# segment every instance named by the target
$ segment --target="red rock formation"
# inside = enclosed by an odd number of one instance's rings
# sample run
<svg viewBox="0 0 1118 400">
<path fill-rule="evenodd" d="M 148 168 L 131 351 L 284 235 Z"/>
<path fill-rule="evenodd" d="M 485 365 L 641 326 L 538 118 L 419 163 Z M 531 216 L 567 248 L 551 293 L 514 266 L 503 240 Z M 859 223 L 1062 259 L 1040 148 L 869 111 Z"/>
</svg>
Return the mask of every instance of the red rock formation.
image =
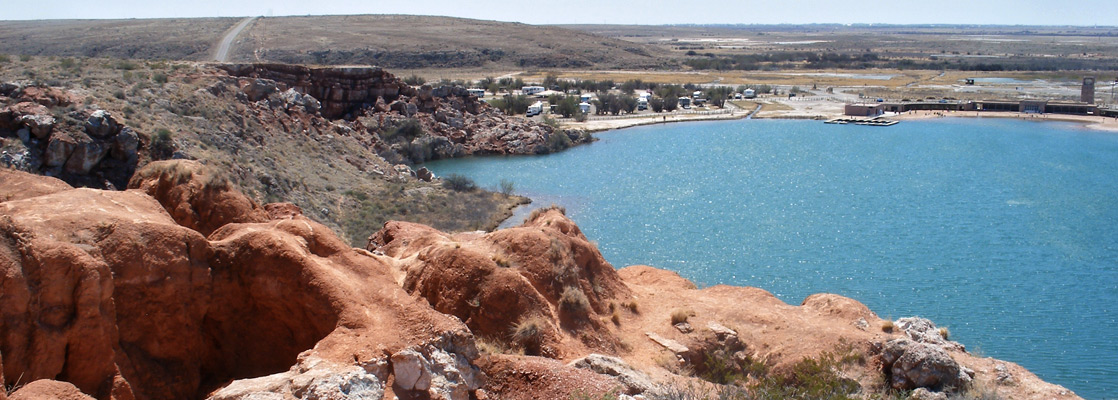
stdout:
<svg viewBox="0 0 1118 400">
<path fill-rule="evenodd" d="M 569 366 L 557 361 L 543 358 L 503 355 L 494 355 L 481 358 L 479 365 L 489 378 L 485 391 L 489 399 L 518 400 L 552 399 L 591 398 L 599 398 L 604 394 L 616 392 L 620 385 L 618 381 L 608 376 Z"/>
<path fill-rule="evenodd" d="M 390 360 L 397 353 L 415 354 L 419 373 L 435 383 L 398 388 L 401 392 L 441 390 L 465 393 L 481 385 L 468 362 L 478 355 L 462 323 L 434 311 L 396 286 L 388 267 L 366 252 L 349 248 L 326 227 L 300 216 L 268 222 L 227 224 L 211 234 L 213 242 L 174 221 L 163 208 L 177 209 L 176 200 L 203 208 L 197 191 L 171 197 L 165 206 L 141 191 L 110 192 L 88 189 L 73 189 L 0 203 L 0 314 L 0 352 L 7 385 L 16 380 L 63 379 L 98 399 L 181 399 L 196 398 L 233 379 L 253 377 L 295 369 L 303 376 L 314 371 L 318 378 L 284 382 L 327 382 L 338 377 L 317 365 L 368 366 L 381 392 L 390 376 L 389 367 L 407 368 Z M 2 170 L 3 183 L 26 178 L 25 174 Z"/>
<path fill-rule="evenodd" d="M 212 232 L 228 223 L 239 222 L 263 222 L 268 220 L 268 216 L 264 209 L 232 187 L 223 177 L 195 161 L 179 160 L 153 162 L 136 172 L 129 183 L 129 189 L 139 189 L 157 199 L 180 225 L 193 229 L 207 236 Z"/>
<path fill-rule="evenodd" d="M 514 324 L 535 317 L 542 317 L 540 354 L 559 358 L 563 341 L 581 341 L 592 348 L 611 348 L 615 345 L 599 317 L 611 313 L 610 301 L 628 298 L 629 292 L 612 267 L 561 211 L 553 209 L 535 215 L 522 226 L 482 235 L 472 233 L 448 235 L 422 225 L 392 221 L 370 238 L 369 249 L 403 260 L 400 264 L 404 289 L 423 297 L 438 311 L 457 316 L 477 334 L 503 342 L 510 342 Z M 582 304 L 564 304 L 564 295 L 581 297 Z M 576 339 L 563 335 L 558 327 L 581 332 Z"/>
<path fill-rule="evenodd" d="M 93 400 L 93 398 L 83 393 L 71 383 L 45 379 L 32 382 L 24 386 L 12 394 L 10 400 L 39 400 L 43 399 L 62 400 Z"/>
<path fill-rule="evenodd" d="M 388 72 L 378 67 L 340 67 L 310 68 L 302 65 L 282 64 L 227 64 L 218 67 L 235 76 L 267 79 L 282 83 L 287 87 L 278 89 L 281 91 L 292 88 L 302 93 L 309 94 L 322 103 L 322 115 L 332 119 L 339 118 L 363 106 L 372 106 L 380 97 L 388 102 L 392 102 L 402 95 L 413 96 L 416 91 Z M 252 100 L 257 101 L 268 93 L 262 93 L 261 97 Z"/>
</svg>

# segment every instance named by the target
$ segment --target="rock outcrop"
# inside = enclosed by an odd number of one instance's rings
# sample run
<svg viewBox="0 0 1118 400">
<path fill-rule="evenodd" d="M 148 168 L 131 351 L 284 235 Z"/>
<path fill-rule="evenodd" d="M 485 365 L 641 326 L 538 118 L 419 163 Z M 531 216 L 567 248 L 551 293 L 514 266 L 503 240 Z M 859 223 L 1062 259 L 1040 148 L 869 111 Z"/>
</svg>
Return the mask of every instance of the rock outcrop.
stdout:
<svg viewBox="0 0 1118 400">
<path fill-rule="evenodd" d="M 234 189 L 228 181 L 221 174 L 206 168 L 196 161 L 176 160 L 174 161 L 158 161 L 150 163 L 135 173 L 128 185 L 128 189 L 139 189 L 158 200 L 177 223 L 207 236 L 215 230 L 229 223 L 265 222 L 269 220 L 269 216 L 265 209 Z"/>
<path fill-rule="evenodd" d="M 93 398 L 83 393 L 74 385 L 67 382 L 43 379 L 29 383 L 13 393 L 10 400 L 38 400 L 42 399 L 61 400 L 93 400 Z M 0 392 L 4 392 L 1 388 Z"/>
<path fill-rule="evenodd" d="M 54 111 L 61 115 L 64 110 L 56 107 L 63 107 L 72 105 L 72 96 L 60 89 L 16 84 L 4 84 L 0 91 L 0 135 L 19 138 L 18 146 L 6 148 L 0 156 L 0 165 L 61 178 L 71 184 L 99 188 L 124 188 L 138 162 L 139 137 L 132 129 L 122 125 L 106 110 L 80 110 L 66 112 L 63 118 L 56 118 Z"/>
<path fill-rule="evenodd" d="M 335 388 L 365 384 L 403 394 L 417 392 L 436 398 L 464 399 L 484 382 L 471 363 L 478 355 L 469 331 L 455 319 L 439 313 L 404 292 L 392 278 L 392 270 L 374 255 L 349 247 L 324 226 L 298 215 L 264 222 L 224 224 L 206 238 L 195 230 L 180 225 L 166 212 L 186 202 L 204 209 L 196 191 L 163 198 L 164 204 L 138 190 L 116 192 L 87 189 L 70 189 L 0 203 L 0 305 L 0 350 L 7 385 L 15 380 L 64 379 L 85 393 L 100 399 L 191 399 L 223 386 L 245 387 L 231 380 L 289 373 L 291 388 L 302 393 L 336 393 Z M 427 385 L 389 386 L 398 354 L 414 354 Z M 4 194 L 15 190 L 9 185 L 34 178 L 20 172 L 0 171 Z M 238 399 L 282 396 L 284 387 L 269 386 L 267 390 L 249 391 Z M 413 367 L 410 358 L 399 369 Z M 375 371 L 358 375 L 357 369 Z"/>
<path fill-rule="evenodd" d="M 428 86 L 413 87 L 379 67 L 336 67 L 314 68 L 298 65 L 276 64 L 226 64 L 218 67 L 239 79 L 237 83 L 245 100 L 283 109 L 300 108 L 299 112 L 318 114 L 327 119 L 354 121 L 354 130 L 370 132 L 380 139 L 374 146 L 377 152 L 393 163 L 408 162 L 419 163 L 434 159 L 490 154 L 538 154 L 554 152 L 594 139 L 581 131 L 564 131 L 526 119 L 507 116 L 469 93 L 465 88 L 454 86 Z M 401 129 L 422 131 L 397 134 Z"/>
<path fill-rule="evenodd" d="M 916 342 L 906 339 L 895 339 L 885 343 L 882 353 L 882 365 L 892 387 L 899 390 L 912 390 L 918 388 L 924 388 L 936 391 L 965 389 L 972 380 L 973 371 L 969 371 L 960 365 L 941 347 L 924 343 Z"/>
<path fill-rule="evenodd" d="M 368 248 L 399 260 L 399 280 L 405 289 L 426 299 L 438 311 L 458 317 L 476 334 L 495 340 L 525 347 L 528 353 L 559 357 L 568 330 L 581 332 L 579 340 L 589 347 L 611 349 L 615 345 L 597 316 L 611 314 L 611 302 L 629 297 L 629 292 L 614 270 L 574 224 L 557 208 L 533 214 L 522 226 L 486 234 L 468 233 L 449 235 L 421 225 L 392 221 L 370 238 Z M 536 320 L 538 341 L 526 346 L 514 342 L 515 326 Z"/>
</svg>

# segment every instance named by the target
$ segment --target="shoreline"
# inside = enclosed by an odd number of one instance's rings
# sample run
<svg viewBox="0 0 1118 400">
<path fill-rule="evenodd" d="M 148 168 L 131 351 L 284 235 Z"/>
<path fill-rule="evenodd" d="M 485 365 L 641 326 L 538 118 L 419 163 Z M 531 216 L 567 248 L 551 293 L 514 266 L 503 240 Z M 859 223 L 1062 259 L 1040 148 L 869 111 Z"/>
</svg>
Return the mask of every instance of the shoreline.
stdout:
<svg viewBox="0 0 1118 400">
<path fill-rule="evenodd" d="M 1018 112 L 988 111 L 952 111 L 948 112 L 934 111 L 912 111 L 911 113 L 887 115 L 882 118 L 900 121 L 909 121 L 926 120 L 942 118 L 991 118 L 1014 119 L 1042 122 L 1048 121 L 1061 122 L 1073 122 L 1078 123 L 1088 129 L 1113 132 L 1118 133 L 1118 118 L 1110 118 L 1102 116 L 1086 115 L 1054 114 L 1050 113 L 1042 114 L 1030 114 Z"/>
<path fill-rule="evenodd" d="M 1047 121 L 1070 122 L 1079 123 L 1088 129 L 1118 133 L 1118 118 L 1088 115 L 1052 114 L 1030 114 L 1018 112 L 988 111 L 913 111 L 903 114 L 885 114 L 882 118 L 899 121 L 912 121 L 942 118 L 994 118 L 1017 119 L 1042 122 Z M 596 133 L 641 126 L 682 122 L 752 119 L 812 119 L 816 120 L 846 117 L 845 115 L 795 116 L 783 115 L 764 115 L 759 112 L 748 111 L 742 114 L 685 115 L 662 115 L 647 117 L 624 118 L 608 120 L 568 123 L 563 124 L 563 129 L 582 129 L 590 133 Z"/>
</svg>

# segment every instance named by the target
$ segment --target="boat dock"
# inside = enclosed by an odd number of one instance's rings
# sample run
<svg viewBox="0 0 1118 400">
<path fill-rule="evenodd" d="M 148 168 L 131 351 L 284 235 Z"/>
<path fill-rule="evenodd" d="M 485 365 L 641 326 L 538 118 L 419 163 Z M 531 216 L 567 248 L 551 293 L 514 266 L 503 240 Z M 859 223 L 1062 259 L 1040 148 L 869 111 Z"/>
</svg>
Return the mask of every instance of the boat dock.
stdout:
<svg viewBox="0 0 1118 400">
<path fill-rule="evenodd" d="M 898 123 L 900 121 L 883 119 L 880 117 L 866 118 L 844 117 L 836 118 L 825 121 L 828 124 L 850 124 L 872 126 L 890 126 Z"/>
</svg>

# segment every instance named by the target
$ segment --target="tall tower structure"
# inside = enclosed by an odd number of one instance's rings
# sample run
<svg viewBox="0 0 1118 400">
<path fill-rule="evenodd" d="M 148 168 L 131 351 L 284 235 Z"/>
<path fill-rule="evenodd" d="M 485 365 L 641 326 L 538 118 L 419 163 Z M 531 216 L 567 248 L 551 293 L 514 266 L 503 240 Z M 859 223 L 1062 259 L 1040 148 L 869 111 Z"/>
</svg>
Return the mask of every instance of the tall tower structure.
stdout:
<svg viewBox="0 0 1118 400">
<path fill-rule="evenodd" d="M 1081 92 L 1081 101 L 1085 103 L 1091 104 L 1095 104 L 1095 85 L 1096 81 L 1094 77 L 1084 77 Z"/>
</svg>

